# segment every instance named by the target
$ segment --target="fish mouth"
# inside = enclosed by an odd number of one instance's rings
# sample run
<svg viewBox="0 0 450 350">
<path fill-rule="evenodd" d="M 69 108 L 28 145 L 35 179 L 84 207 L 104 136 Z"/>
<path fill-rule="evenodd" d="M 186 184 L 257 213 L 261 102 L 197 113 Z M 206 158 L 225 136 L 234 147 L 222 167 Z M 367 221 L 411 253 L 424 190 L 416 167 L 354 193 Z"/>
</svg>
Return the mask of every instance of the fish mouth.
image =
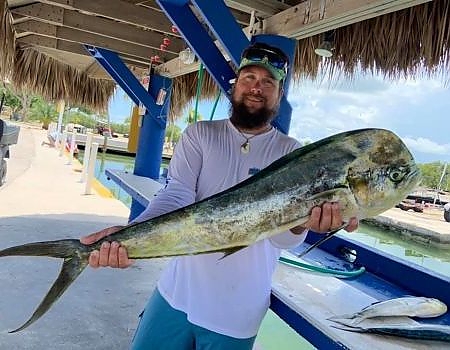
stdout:
<svg viewBox="0 0 450 350">
<path fill-rule="evenodd" d="M 422 181 L 422 175 L 420 170 L 416 164 L 414 164 L 409 166 L 409 171 L 406 175 L 406 179 L 411 185 L 415 187 L 419 185 Z"/>
</svg>

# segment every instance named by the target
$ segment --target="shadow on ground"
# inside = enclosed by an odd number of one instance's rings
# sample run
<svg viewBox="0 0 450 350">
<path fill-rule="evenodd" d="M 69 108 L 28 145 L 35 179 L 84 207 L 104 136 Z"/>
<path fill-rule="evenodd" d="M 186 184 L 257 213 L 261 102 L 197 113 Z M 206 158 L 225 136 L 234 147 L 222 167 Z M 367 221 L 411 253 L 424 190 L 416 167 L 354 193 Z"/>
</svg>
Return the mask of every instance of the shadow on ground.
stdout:
<svg viewBox="0 0 450 350">
<path fill-rule="evenodd" d="M 137 317 L 155 286 L 156 281 L 166 260 L 162 259 L 139 261 L 129 269 L 117 270 L 107 268 L 95 270 L 87 268 L 45 315 L 30 327 L 18 333 L 12 334 L 7 333 L 22 324 L 29 318 L 44 296 L 57 276 L 62 262 L 60 259 L 40 257 L 5 257 L 0 259 L 0 348 L 12 350 L 25 349 L 72 349 L 128 349 L 137 323 Z M 111 225 L 123 223 L 123 218 L 92 215 L 62 214 L 64 215 L 36 215 L 0 218 L 0 249 L 29 242 L 67 238 L 76 238 Z"/>
</svg>

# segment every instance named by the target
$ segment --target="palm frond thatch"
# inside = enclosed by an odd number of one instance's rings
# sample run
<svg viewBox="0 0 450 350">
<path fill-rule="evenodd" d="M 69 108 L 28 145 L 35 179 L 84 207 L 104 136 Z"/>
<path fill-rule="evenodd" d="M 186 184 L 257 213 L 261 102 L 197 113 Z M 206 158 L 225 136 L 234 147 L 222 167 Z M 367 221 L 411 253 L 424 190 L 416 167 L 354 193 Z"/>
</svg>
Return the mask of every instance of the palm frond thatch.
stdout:
<svg viewBox="0 0 450 350">
<path fill-rule="evenodd" d="M 109 100 L 115 89 L 115 83 L 108 80 L 92 78 L 72 67 L 54 59 L 31 48 L 22 50 L 17 48 L 16 53 L 13 76 L 12 78 L 17 89 L 34 92 L 41 95 L 47 99 L 53 100 L 57 100 L 61 99 L 75 105 L 84 105 L 100 112 L 106 111 Z"/>
<path fill-rule="evenodd" d="M 331 75 L 342 73 L 350 77 L 358 70 L 381 73 L 390 78 L 415 75 L 436 73 L 440 67 L 442 72 L 448 72 L 450 67 L 450 0 L 435 0 L 427 3 L 360 22 L 334 30 L 335 51 L 332 58 L 323 60 L 315 54 L 314 50 L 322 40 L 322 35 L 317 35 L 298 41 L 293 65 L 292 76 L 294 82 L 298 82 L 305 77 L 316 77 L 320 69 L 325 69 Z M 11 15 L 7 8 L 7 0 L 0 0 L 0 39 L 2 46 L 0 53 L 0 78 L 12 75 L 16 85 L 28 90 L 39 93 L 51 100 L 62 98 L 71 103 L 85 105 L 95 109 L 103 110 L 114 89 L 114 83 L 105 80 L 95 79 L 32 49 L 23 50 L 15 46 L 15 39 Z M 198 73 L 195 72 L 174 78 L 169 119 L 176 119 L 187 104 L 195 99 Z M 217 93 L 217 86 L 209 74 L 205 72 L 201 99 L 213 99 Z"/>
<path fill-rule="evenodd" d="M 339 28 L 334 31 L 334 37 L 335 49 L 332 57 L 323 61 L 313 50 L 321 43 L 323 36 L 317 35 L 300 40 L 297 43 L 292 70 L 292 78 L 294 83 L 298 83 L 305 77 L 314 78 L 318 75 L 319 69 L 323 69 L 333 77 L 343 73 L 346 77 L 352 77 L 357 70 L 373 73 L 381 73 L 391 79 L 407 76 L 416 76 L 422 74 L 433 74 L 439 70 L 444 73 L 450 71 L 450 0 L 434 0 L 434 1 Z M 190 103 L 195 96 L 197 80 L 197 74 L 193 73 L 175 78 L 174 91 L 172 98 L 173 116 L 177 115 L 186 103 Z M 203 91 L 202 98 L 210 98 L 214 97 L 213 87 Z M 213 80 L 209 76 L 209 81 L 214 84 Z"/>
<path fill-rule="evenodd" d="M 0 0 L 0 78 L 2 81 L 6 79 L 10 79 L 14 63 L 15 49 L 15 33 L 12 26 L 13 20 L 11 13 L 8 8 L 7 0 Z"/>
<path fill-rule="evenodd" d="M 195 99 L 198 80 L 198 72 L 194 72 L 174 78 L 173 82 L 171 98 L 171 106 L 169 114 L 169 120 L 172 121 L 176 120 L 180 117 L 182 112 L 186 105 L 190 104 Z M 206 70 L 204 73 L 200 99 L 206 100 L 215 98 L 218 92 L 218 88 L 216 84 L 209 73 Z"/>
<path fill-rule="evenodd" d="M 363 71 L 380 72 L 390 78 L 397 78 L 401 76 L 414 75 L 423 73 L 430 74 L 435 73 L 439 67 L 445 70 L 449 67 L 450 31 L 449 17 L 450 3 L 445 0 L 435 0 L 435 1 L 354 24 L 346 27 L 340 28 L 335 31 L 335 54 L 328 64 L 350 76 L 354 73 L 359 64 Z"/>
</svg>

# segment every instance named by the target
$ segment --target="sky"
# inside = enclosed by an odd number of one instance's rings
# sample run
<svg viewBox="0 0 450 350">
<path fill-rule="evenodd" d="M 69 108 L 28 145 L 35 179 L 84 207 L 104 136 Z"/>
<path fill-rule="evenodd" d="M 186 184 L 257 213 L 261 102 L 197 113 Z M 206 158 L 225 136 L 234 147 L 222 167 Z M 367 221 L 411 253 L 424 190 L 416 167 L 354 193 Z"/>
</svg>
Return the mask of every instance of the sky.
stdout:
<svg viewBox="0 0 450 350">
<path fill-rule="evenodd" d="M 341 132 L 361 128 L 373 127 L 389 129 L 394 132 L 404 141 L 419 163 L 427 163 L 435 161 L 450 162 L 450 81 L 441 76 L 426 78 L 388 80 L 379 75 L 366 75 L 358 74 L 351 80 L 341 77 L 335 78 L 331 81 L 325 77 L 314 80 L 303 80 L 291 86 L 287 97 L 293 109 L 289 134 L 300 141 L 314 141 Z M 131 102 L 120 88 L 112 100 L 109 111 L 112 122 L 121 122 L 130 114 Z M 227 117 L 229 104 L 225 99 L 218 104 L 214 119 L 222 119 Z M 206 120 L 210 118 L 213 102 L 200 102 L 199 111 Z M 184 118 L 180 118 L 179 127 L 185 128 Z M 194 107 L 188 105 L 187 110 Z"/>
</svg>

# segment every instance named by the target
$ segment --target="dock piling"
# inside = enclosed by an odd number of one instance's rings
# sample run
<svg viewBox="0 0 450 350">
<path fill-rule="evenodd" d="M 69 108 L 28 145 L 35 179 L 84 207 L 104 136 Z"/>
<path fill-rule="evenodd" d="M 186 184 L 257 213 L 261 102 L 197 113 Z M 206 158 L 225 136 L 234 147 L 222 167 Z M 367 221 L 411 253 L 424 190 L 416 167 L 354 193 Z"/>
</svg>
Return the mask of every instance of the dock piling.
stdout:
<svg viewBox="0 0 450 350">
<path fill-rule="evenodd" d="M 98 143 L 94 142 L 91 147 L 90 152 L 88 164 L 87 178 L 86 183 L 85 190 L 85 194 L 87 195 L 91 194 L 92 181 L 93 181 L 97 154 L 99 145 Z"/>
<path fill-rule="evenodd" d="M 87 135 L 83 159 L 83 167 L 80 182 L 86 182 L 87 180 L 88 167 L 90 155 L 91 148 L 93 140 L 93 133 L 88 131 Z"/>
</svg>

